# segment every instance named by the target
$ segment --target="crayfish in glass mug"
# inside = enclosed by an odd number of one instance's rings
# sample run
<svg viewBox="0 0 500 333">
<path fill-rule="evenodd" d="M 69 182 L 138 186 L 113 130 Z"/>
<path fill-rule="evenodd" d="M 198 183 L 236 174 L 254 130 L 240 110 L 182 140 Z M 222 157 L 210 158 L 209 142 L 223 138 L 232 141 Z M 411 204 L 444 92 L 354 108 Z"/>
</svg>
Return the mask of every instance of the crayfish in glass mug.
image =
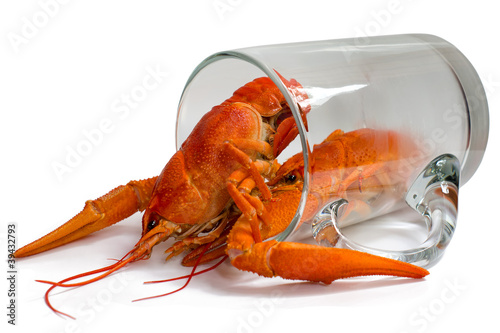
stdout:
<svg viewBox="0 0 500 333">
<path fill-rule="evenodd" d="M 116 223 L 142 210 L 142 236 L 132 250 L 114 264 L 56 282 L 42 281 L 51 285 L 44 298 L 53 311 L 64 314 L 51 306 L 47 295 L 56 287 L 77 287 L 102 279 L 130 263 L 149 258 L 155 245 L 172 238 L 176 240 L 167 250 L 168 258 L 187 251 L 182 264 L 194 267 L 188 282 L 198 265 L 228 258 L 234 267 L 268 277 L 278 276 L 289 279 L 329 283 L 337 279 L 364 275 L 387 275 L 420 279 L 428 274 L 427 269 L 438 261 L 451 238 L 455 227 L 460 173 L 466 182 L 478 167 L 487 142 L 488 112 L 481 84 L 470 63 L 451 45 L 437 37 L 425 35 L 373 37 L 363 49 L 352 40 L 329 41 L 267 46 L 217 53 L 200 64 L 189 78 L 179 105 L 177 139 L 181 144 L 159 176 L 122 185 L 96 200 L 87 201 L 82 212 L 54 231 L 16 251 L 15 258 L 30 256 L 68 243 Z M 407 204 L 424 217 L 430 234 L 421 247 L 402 251 L 386 251 L 367 247 L 351 241 L 344 235 L 341 228 L 391 212 Z M 312 225 L 312 235 L 320 245 L 283 241 L 303 223 Z M 449 123 L 438 112 L 452 105 L 463 111 L 468 121 Z M 438 128 L 448 136 L 437 145 L 422 147 L 420 142 Z M 75 279 L 94 275 L 86 281 L 71 283 Z M 426 117 L 414 112 L 421 109 Z"/>
</svg>

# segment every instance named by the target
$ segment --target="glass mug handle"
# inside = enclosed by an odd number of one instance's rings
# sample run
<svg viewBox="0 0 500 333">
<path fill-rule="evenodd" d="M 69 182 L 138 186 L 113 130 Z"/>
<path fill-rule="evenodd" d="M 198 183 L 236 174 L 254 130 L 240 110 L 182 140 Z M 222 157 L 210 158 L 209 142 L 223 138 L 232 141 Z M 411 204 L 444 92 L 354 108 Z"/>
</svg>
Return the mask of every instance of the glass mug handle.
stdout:
<svg viewBox="0 0 500 333">
<path fill-rule="evenodd" d="M 348 203 L 346 199 L 339 199 L 326 205 L 316 216 L 312 224 L 313 237 L 319 245 L 332 247 L 352 249 L 403 261 L 427 268 L 437 263 L 443 254 L 453 235 L 456 226 L 458 205 L 458 197 L 460 166 L 458 159 L 452 154 L 443 154 L 432 160 L 417 177 L 406 193 L 405 201 L 409 206 L 420 214 L 425 221 L 428 232 L 428 237 L 421 245 L 413 249 L 398 251 L 385 250 L 364 246 L 351 240 L 343 234 L 338 222 L 341 218 Z"/>
</svg>

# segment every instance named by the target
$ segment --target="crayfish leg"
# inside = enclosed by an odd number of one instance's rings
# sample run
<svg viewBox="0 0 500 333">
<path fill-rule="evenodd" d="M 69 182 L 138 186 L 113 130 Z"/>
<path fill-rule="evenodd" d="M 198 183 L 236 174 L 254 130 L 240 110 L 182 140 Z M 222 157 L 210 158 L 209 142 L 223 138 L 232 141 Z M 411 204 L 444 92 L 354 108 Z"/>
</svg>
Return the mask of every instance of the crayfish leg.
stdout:
<svg viewBox="0 0 500 333">
<path fill-rule="evenodd" d="M 157 177 L 147 179 L 138 181 L 131 181 L 125 185 L 119 186 L 100 198 L 87 201 L 82 211 L 67 222 L 53 231 L 37 240 L 17 250 L 14 255 L 18 258 L 37 254 L 71 242 L 116 223 L 130 216 L 136 212 L 144 210 L 149 202 Z"/>
</svg>

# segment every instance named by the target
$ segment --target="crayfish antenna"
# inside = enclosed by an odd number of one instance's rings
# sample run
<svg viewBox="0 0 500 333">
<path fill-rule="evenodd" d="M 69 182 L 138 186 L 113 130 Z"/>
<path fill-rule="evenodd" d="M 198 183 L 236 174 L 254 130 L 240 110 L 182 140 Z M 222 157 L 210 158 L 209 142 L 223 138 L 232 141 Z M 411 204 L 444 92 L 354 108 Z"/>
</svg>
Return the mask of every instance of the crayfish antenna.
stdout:
<svg viewBox="0 0 500 333">
<path fill-rule="evenodd" d="M 224 256 L 221 260 L 212 266 L 203 270 L 187 275 L 182 276 L 163 280 L 149 281 L 144 282 L 144 284 L 162 283 L 184 279 L 203 274 L 215 269 L 216 268 L 222 264 L 228 257 Z"/>
<path fill-rule="evenodd" d="M 38 282 L 50 284 L 59 287 L 76 287 L 86 285 L 100 280 L 123 267 L 129 263 L 149 257 L 152 248 L 160 242 L 168 238 L 171 234 L 173 230 L 166 229 L 159 225 L 156 229 L 152 230 L 141 238 L 132 251 L 128 252 L 123 258 L 112 265 L 106 267 L 106 269 L 100 269 L 81 274 L 79 277 L 93 275 L 99 272 L 105 271 L 106 272 L 94 278 L 84 281 L 76 283 L 69 283 L 71 284 L 39 280 L 35 280 Z M 69 281 L 77 278 L 74 277 L 69 279 Z"/>
<path fill-rule="evenodd" d="M 152 247 L 169 236 L 171 234 L 170 230 L 159 229 L 157 232 L 153 231 L 142 237 L 136 245 L 133 250 L 130 251 L 123 257 L 115 263 L 111 265 L 98 269 L 76 275 L 57 282 L 53 282 L 44 280 L 35 280 L 38 282 L 50 284 L 51 286 L 47 291 L 45 295 L 45 300 L 50 309 L 57 313 L 73 319 L 75 318 L 55 309 L 50 303 L 49 296 L 50 291 L 57 287 L 77 287 L 86 285 L 100 280 L 115 272 L 132 262 L 149 257 Z M 96 277 L 83 281 L 75 283 L 65 283 L 80 278 L 94 275 L 102 273 Z"/>
<path fill-rule="evenodd" d="M 208 268 L 201 271 L 197 272 L 196 271 L 200 263 L 205 252 L 209 250 L 211 245 L 210 243 L 203 246 L 203 252 L 199 256 L 196 261 L 190 274 L 183 276 L 164 280 L 150 281 L 144 282 L 144 284 L 160 283 L 178 280 L 182 279 L 187 278 L 187 280 L 184 285 L 177 289 L 173 291 L 163 294 L 152 296 L 147 297 L 134 300 L 132 301 L 134 302 L 157 298 L 170 295 L 178 292 L 182 290 L 187 287 L 191 280 L 193 276 L 199 275 L 205 273 L 214 269 L 224 262 L 227 257 L 228 256 L 224 256 L 219 262 Z"/>
<path fill-rule="evenodd" d="M 76 318 L 70 315 L 60 311 L 54 308 L 51 303 L 49 299 L 49 295 L 52 290 L 57 287 L 74 287 L 86 285 L 99 280 L 107 276 L 116 271 L 130 262 L 134 260 L 134 257 L 130 257 L 124 260 L 125 257 L 113 264 L 102 268 L 90 271 L 73 276 L 69 277 L 58 282 L 53 282 L 42 280 L 35 280 L 38 282 L 44 283 L 51 284 L 51 286 L 46 292 L 44 298 L 47 305 L 52 311 L 56 313 L 67 317 L 76 320 Z M 97 274 L 102 272 L 106 272 L 93 279 L 92 279 L 78 283 L 70 284 L 64 283 L 70 281 L 80 278 Z"/>
<path fill-rule="evenodd" d="M 54 282 L 43 280 L 35 280 L 38 282 L 43 283 L 50 284 L 54 287 L 77 287 L 82 286 L 98 281 L 115 272 L 129 263 L 139 259 L 135 256 L 131 256 L 125 260 L 121 260 L 114 264 L 103 268 L 76 275 L 66 279 L 60 282 Z M 104 271 L 106 272 L 96 277 L 82 282 L 72 283 L 68 284 L 63 282 L 71 281 L 75 279 L 83 277 L 97 274 Z"/>
</svg>

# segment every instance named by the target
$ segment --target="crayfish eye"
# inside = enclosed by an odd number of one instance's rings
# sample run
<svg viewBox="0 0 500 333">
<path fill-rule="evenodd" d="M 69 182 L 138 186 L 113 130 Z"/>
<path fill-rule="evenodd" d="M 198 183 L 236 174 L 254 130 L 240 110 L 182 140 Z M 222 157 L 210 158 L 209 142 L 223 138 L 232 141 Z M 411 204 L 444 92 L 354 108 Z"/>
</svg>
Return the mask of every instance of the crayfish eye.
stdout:
<svg viewBox="0 0 500 333">
<path fill-rule="evenodd" d="M 297 176 L 294 174 L 289 174 L 285 176 L 285 179 L 287 183 L 293 183 L 297 180 Z"/>
<path fill-rule="evenodd" d="M 158 224 L 156 220 L 150 220 L 148 223 L 147 227 L 147 231 L 149 231 L 153 229 L 153 228 L 157 226 L 157 224 Z"/>
</svg>

